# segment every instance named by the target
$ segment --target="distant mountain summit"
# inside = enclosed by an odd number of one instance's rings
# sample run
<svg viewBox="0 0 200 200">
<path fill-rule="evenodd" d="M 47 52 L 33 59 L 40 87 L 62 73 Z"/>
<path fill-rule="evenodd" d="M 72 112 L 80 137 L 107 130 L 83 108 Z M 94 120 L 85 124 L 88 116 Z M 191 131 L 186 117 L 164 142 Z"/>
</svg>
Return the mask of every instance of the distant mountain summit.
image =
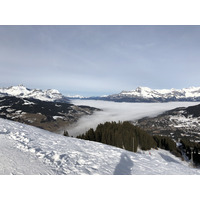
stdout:
<svg viewBox="0 0 200 200">
<path fill-rule="evenodd" d="M 120 102 L 160 102 L 179 101 L 200 101 L 200 87 L 194 87 L 179 89 L 153 89 L 146 87 L 138 87 L 134 90 L 128 91 L 122 91 L 121 93 L 117 94 L 110 95 L 106 97 L 103 98 L 103 100 L 106 100 Z"/>
<path fill-rule="evenodd" d="M 22 85 L 17 85 L 19 86 L 13 86 L 6 88 L 0 88 L 0 95 L 7 96 L 5 95 L 18 97 L 22 98 L 35 99 L 43 101 L 56 102 L 67 102 L 69 101 L 67 97 L 63 96 L 58 90 L 52 89 L 45 90 L 37 89 L 29 89 Z"/>
<path fill-rule="evenodd" d="M 108 95 L 100 96 L 85 97 L 77 95 L 75 96 L 67 96 L 67 98 L 72 99 L 94 100 L 101 100 L 119 102 L 163 102 L 184 101 L 191 101 L 193 102 L 200 101 L 200 87 L 192 87 L 180 89 L 173 89 L 175 88 L 169 89 L 152 89 L 148 87 L 138 87 L 134 90 L 127 91 L 123 91 L 117 94 Z"/>
<path fill-rule="evenodd" d="M 179 89 L 173 89 L 175 88 L 169 89 L 153 89 L 146 87 L 138 87 L 134 90 L 128 91 L 123 91 L 117 94 L 100 96 L 92 97 L 72 96 L 68 96 L 69 99 L 74 99 L 95 100 L 103 100 L 107 101 L 124 102 L 163 102 L 184 101 L 200 101 L 200 87 L 194 87 Z"/>
</svg>

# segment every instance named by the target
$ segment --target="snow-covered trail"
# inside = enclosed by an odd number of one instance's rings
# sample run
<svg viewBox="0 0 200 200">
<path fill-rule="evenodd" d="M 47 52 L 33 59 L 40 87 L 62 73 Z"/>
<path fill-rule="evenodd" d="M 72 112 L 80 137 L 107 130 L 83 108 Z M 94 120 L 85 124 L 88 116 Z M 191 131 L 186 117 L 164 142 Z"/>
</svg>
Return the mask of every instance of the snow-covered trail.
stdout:
<svg viewBox="0 0 200 200">
<path fill-rule="evenodd" d="M 73 175 L 80 174 L 111 174 L 125 174 L 129 175 L 134 174 L 200 174 L 200 170 L 190 167 L 188 163 L 182 161 L 168 152 L 163 150 L 154 150 L 137 153 L 127 151 L 107 145 L 78 139 L 69 137 L 66 137 L 30 126 L 7 120 L 0 119 L 0 174 L 69 174 Z"/>
</svg>

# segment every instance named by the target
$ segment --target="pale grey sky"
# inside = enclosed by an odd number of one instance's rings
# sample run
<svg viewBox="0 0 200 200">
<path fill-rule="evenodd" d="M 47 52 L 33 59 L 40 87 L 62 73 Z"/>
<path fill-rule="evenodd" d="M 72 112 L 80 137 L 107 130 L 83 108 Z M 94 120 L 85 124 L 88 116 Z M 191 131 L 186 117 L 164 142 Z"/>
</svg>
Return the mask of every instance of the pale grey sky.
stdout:
<svg viewBox="0 0 200 200">
<path fill-rule="evenodd" d="M 121 26 L 0 26 L 0 87 L 5 87 L 13 85 L 23 84 L 27 87 L 44 89 L 53 88 L 57 89 L 64 94 L 78 94 L 88 96 L 118 93 L 122 90 L 130 90 L 134 89 L 138 86 L 146 86 L 154 89 L 171 88 L 180 88 L 194 86 L 200 86 L 199 76 L 200 72 L 200 26 L 126 26 Z"/>
</svg>

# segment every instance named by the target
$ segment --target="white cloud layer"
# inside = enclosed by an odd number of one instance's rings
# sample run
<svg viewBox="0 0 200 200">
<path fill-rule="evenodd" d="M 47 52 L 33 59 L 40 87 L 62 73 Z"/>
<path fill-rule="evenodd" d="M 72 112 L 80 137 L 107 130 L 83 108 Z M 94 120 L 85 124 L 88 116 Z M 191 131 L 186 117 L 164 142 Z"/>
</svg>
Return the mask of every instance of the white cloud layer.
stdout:
<svg viewBox="0 0 200 200">
<path fill-rule="evenodd" d="M 78 122 L 74 124 L 70 127 L 68 127 L 68 131 L 70 135 L 76 136 L 81 134 L 84 133 L 91 128 L 96 128 L 99 123 L 103 123 L 107 121 L 116 121 L 116 122 L 120 121 L 135 120 L 148 116 L 155 116 L 165 111 L 179 107 L 185 107 L 199 104 L 199 102 L 180 102 L 158 103 L 121 103 L 105 101 L 85 100 L 73 100 L 72 103 L 76 105 L 85 105 L 102 109 L 104 111 L 99 111 L 90 116 L 85 116 L 81 118 Z"/>
</svg>

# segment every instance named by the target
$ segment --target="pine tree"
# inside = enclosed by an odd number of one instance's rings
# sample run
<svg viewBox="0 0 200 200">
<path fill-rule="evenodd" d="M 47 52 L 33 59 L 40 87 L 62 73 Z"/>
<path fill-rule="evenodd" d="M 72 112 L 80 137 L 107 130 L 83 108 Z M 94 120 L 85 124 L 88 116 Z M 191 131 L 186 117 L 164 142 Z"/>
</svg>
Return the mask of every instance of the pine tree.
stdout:
<svg viewBox="0 0 200 200">
<path fill-rule="evenodd" d="M 65 130 L 63 135 L 68 137 L 69 136 L 68 131 Z"/>
</svg>

